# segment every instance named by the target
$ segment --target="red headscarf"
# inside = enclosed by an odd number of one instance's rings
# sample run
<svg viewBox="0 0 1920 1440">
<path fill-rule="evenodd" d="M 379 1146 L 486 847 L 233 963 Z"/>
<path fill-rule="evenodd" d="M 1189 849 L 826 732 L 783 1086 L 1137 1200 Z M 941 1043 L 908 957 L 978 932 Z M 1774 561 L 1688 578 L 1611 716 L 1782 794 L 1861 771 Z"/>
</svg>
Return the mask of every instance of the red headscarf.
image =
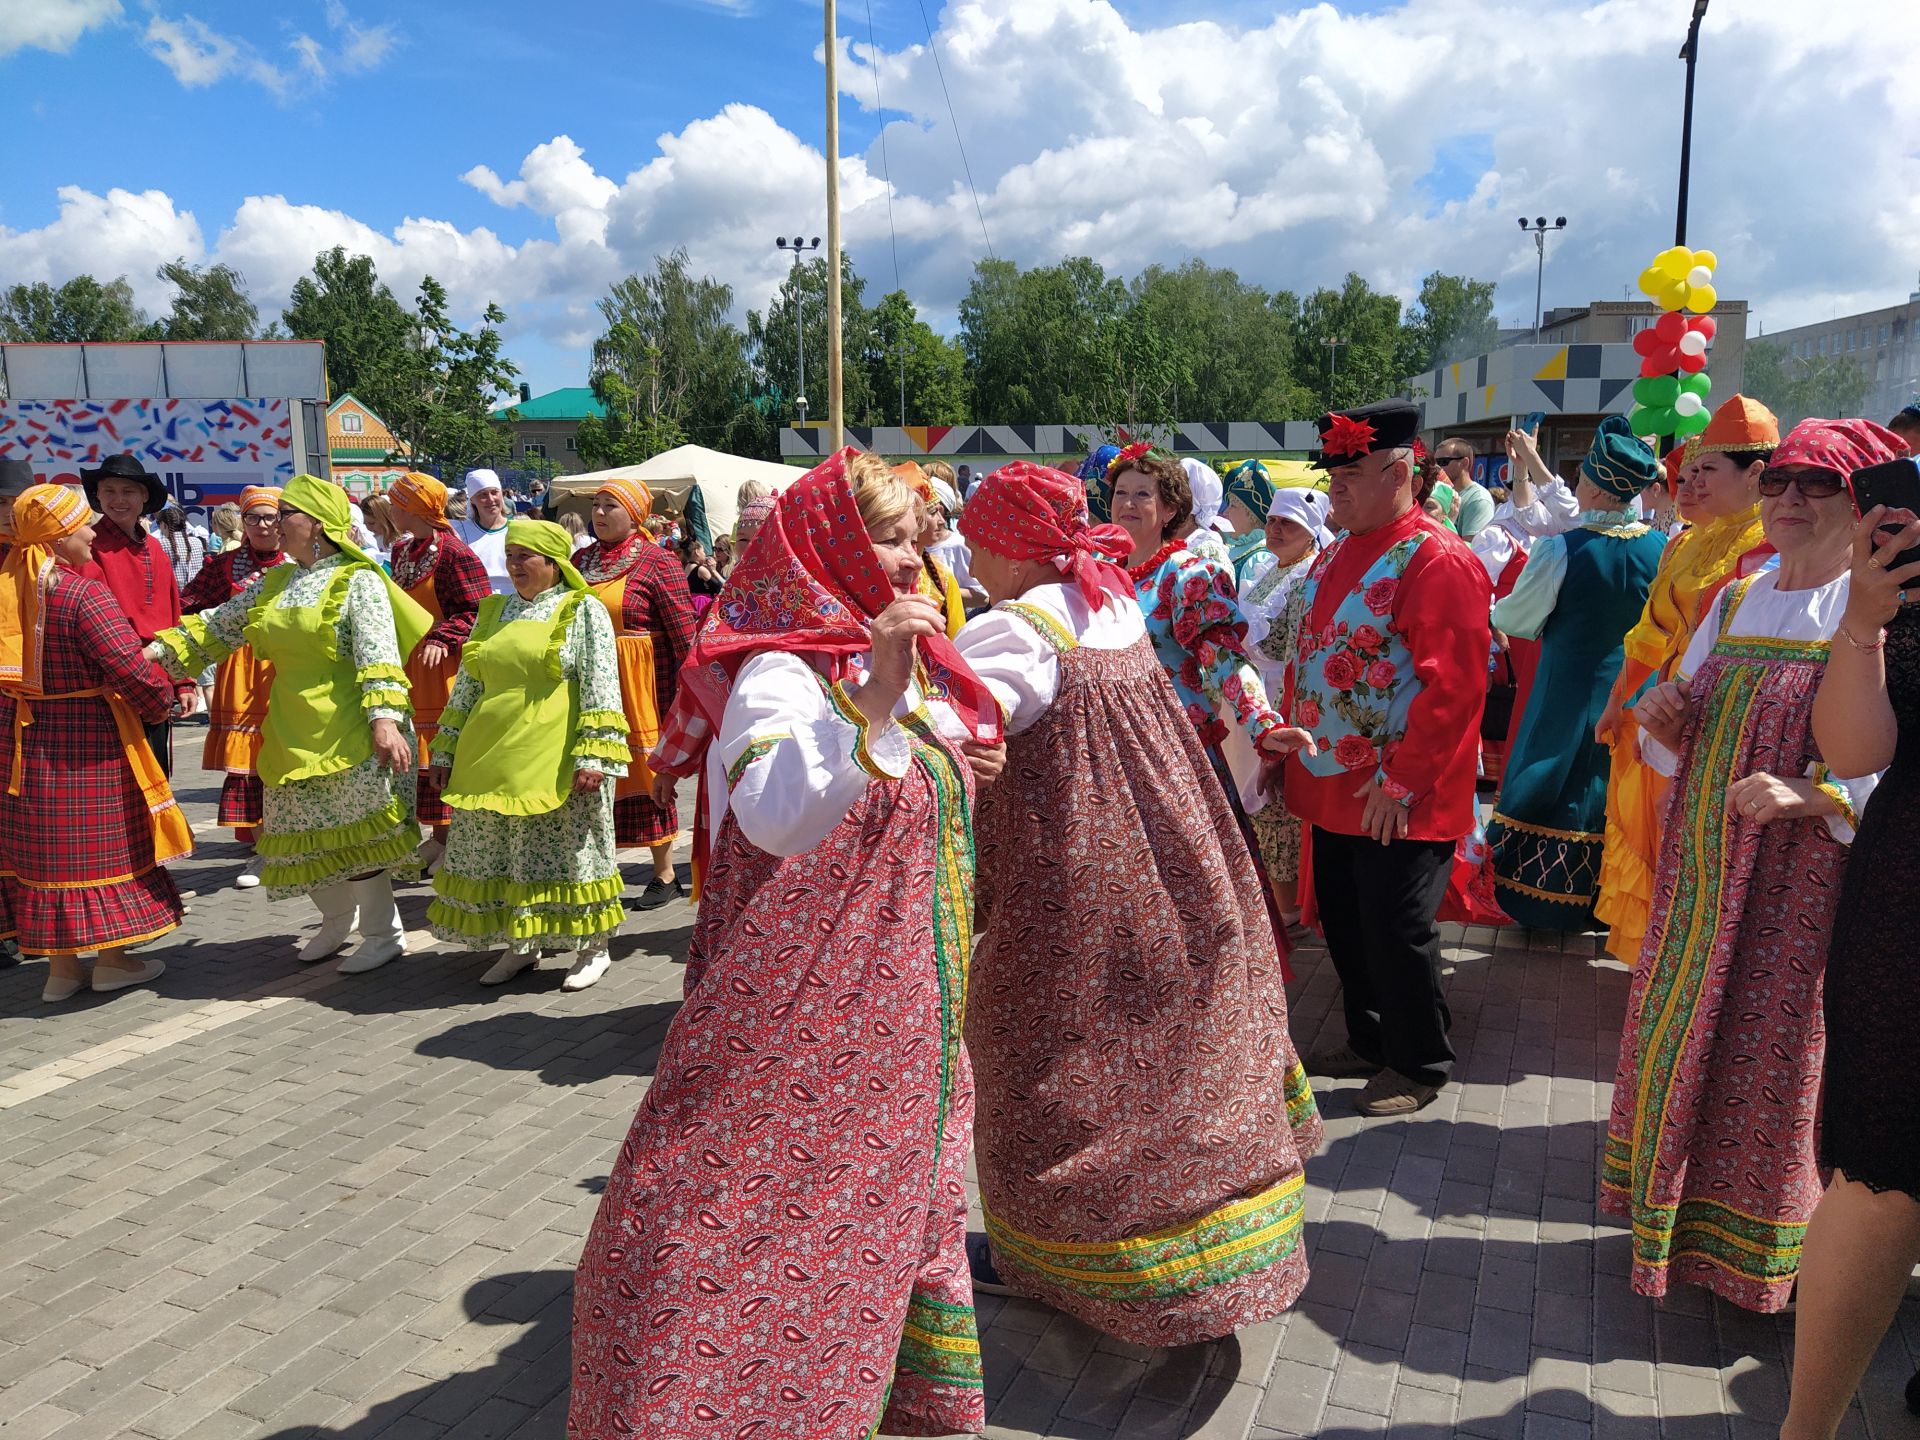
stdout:
<svg viewBox="0 0 1920 1440">
<path fill-rule="evenodd" d="M 1852 495 L 1852 472 L 1903 457 L 1909 452 L 1899 437 L 1877 423 L 1862 419 L 1829 419 L 1809 418 L 1796 425 L 1774 451 L 1768 468 L 1801 465 L 1826 469 L 1841 475 Z"/>
<path fill-rule="evenodd" d="M 1010 560 L 1050 560 L 1071 579 L 1093 610 L 1101 610 L 1111 596 L 1134 597 L 1135 589 L 1125 572 L 1114 562 L 1131 553 L 1132 541 L 1118 526 L 1089 527 L 1084 482 L 1063 472 L 1020 460 L 1001 467 L 982 482 L 967 506 L 966 536 L 971 545 Z"/>
<path fill-rule="evenodd" d="M 850 446 L 822 463 L 786 490 L 729 576 L 680 673 L 714 735 L 741 663 L 764 650 L 824 656 L 835 679 L 844 673 L 846 658 L 871 650 L 870 621 L 896 598 L 892 584 L 877 562 L 846 473 L 848 460 L 859 452 Z M 998 704 L 944 634 L 921 638 L 918 650 L 927 667 L 929 697 L 946 702 L 973 736 L 989 744 L 1002 738 L 1003 724 Z"/>
</svg>

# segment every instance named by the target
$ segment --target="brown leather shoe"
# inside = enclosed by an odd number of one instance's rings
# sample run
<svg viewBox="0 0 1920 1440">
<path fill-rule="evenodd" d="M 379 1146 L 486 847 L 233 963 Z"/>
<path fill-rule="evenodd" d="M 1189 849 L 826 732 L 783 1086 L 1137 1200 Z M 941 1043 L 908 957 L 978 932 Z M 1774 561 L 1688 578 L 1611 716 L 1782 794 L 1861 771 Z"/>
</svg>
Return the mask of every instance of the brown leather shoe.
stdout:
<svg viewBox="0 0 1920 1440">
<path fill-rule="evenodd" d="M 1304 1068 L 1309 1075 L 1330 1078 L 1352 1078 L 1371 1077 L 1382 1071 L 1382 1066 L 1361 1056 L 1348 1044 L 1318 1053 L 1305 1059 Z"/>
<path fill-rule="evenodd" d="M 1356 1098 L 1355 1109 L 1361 1115 L 1371 1117 L 1386 1117 L 1412 1114 L 1423 1108 L 1438 1095 L 1440 1087 L 1426 1085 L 1408 1078 L 1390 1069 L 1383 1069 L 1371 1079 Z"/>
</svg>

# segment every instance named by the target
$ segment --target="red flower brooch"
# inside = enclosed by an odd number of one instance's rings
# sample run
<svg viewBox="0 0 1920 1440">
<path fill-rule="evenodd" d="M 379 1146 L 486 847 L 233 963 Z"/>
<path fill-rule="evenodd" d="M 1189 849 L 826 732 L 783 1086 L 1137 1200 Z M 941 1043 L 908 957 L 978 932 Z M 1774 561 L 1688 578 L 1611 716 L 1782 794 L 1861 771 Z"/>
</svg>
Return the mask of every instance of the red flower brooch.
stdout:
<svg viewBox="0 0 1920 1440">
<path fill-rule="evenodd" d="M 1356 419 L 1343 415 L 1335 414 L 1330 416 L 1330 424 L 1323 438 L 1323 450 L 1327 455 L 1356 457 L 1370 453 L 1377 432 L 1371 422 Z"/>
</svg>

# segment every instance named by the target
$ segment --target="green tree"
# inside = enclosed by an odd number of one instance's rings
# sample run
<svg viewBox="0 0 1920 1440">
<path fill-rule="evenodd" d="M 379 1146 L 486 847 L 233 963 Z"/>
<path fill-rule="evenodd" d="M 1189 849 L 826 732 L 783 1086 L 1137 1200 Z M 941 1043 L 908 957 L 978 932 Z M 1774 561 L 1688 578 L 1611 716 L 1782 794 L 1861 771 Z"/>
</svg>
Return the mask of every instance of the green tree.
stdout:
<svg viewBox="0 0 1920 1440">
<path fill-rule="evenodd" d="M 1055 265 L 1020 271 L 1008 261 L 981 261 L 959 309 L 961 347 L 967 359 L 975 420 L 990 423 L 1148 424 L 1166 417 L 1186 375 L 1175 356 L 1163 352 L 1158 331 L 1128 334 L 1131 297 L 1125 283 L 1087 257 L 1073 257 Z"/>
<path fill-rule="evenodd" d="M 825 421 L 828 415 L 828 366 L 826 308 L 826 259 L 818 258 L 791 269 L 765 312 L 748 311 L 747 338 L 755 381 L 781 422 L 795 418 L 795 401 L 801 392 L 795 318 L 804 334 L 806 395 L 810 420 Z M 869 425 L 897 420 L 897 402 L 885 404 L 886 418 L 878 406 L 897 393 L 897 382 L 876 396 L 871 369 L 860 360 L 875 349 L 872 314 L 864 303 L 865 281 L 854 271 L 851 258 L 842 252 L 842 298 L 843 412 L 847 425 Z"/>
<path fill-rule="evenodd" d="M 1426 277 L 1403 327 L 1404 342 L 1399 362 L 1402 379 L 1453 361 L 1481 354 L 1494 348 L 1499 330 L 1494 314 L 1494 283 L 1434 272 Z"/>
<path fill-rule="evenodd" d="M 235 341 L 256 338 L 259 312 L 247 293 L 243 275 L 224 263 L 205 267 L 190 265 L 183 257 L 158 267 L 156 277 L 176 287 L 170 312 L 156 327 L 162 339 L 185 341 Z"/>
<path fill-rule="evenodd" d="M 112 342 L 152 338 L 148 316 L 136 305 L 131 287 L 124 275 L 104 284 L 90 275 L 81 274 L 56 288 L 44 282 L 12 285 L 0 294 L 0 339 L 23 342 Z"/>
<path fill-rule="evenodd" d="M 957 344 L 939 335 L 920 318 L 905 291 L 895 291 L 883 296 L 871 312 L 868 350 L 859 359 L 867 373 L 866 388 L 883 418 L 874 423 L 947 424 L 964 423 L 969 412 L 965 357 Z M 905 416 L 902 421 L 900 399 L 904 386 Z"/>
<path fill-rule="evenodd" d="M 1781 344 L 1756 339 L 1746 347 L 1742 391 L 1772 409 L 1778 416 L 1783 430 L 1809 417 L 1845 418 L 1858 415 L 1871 388 L 1871 379 L 1853 358 L 1835 355 L 1795 357 Z"/>
<path fill-rule="evenodd" d="M 1152 265 L 1132 283 L 1134 323 L 1150 322 L 1187 376 L 1171 407 L 1183 419 L 1271 419 L 1293 417 L 1302 402 L 1293 379 L 1292 329 L 1298 302 L 1290 293 L 1271 294 L 1261 286 L 1241 280 L 1232 269 L 1217 268 L 1195 259 L 1174 270 Z"/>
<path fill-rule="evenodd" d="M 1395 296 L 1374 291 L 1362 276 L 1350 272 L 1340 290 L 1319 289 L 1303 301 L 1293 333 L 1294 372 L 1311 404 L 1310 413 L 1374 402 L 1397 393 L 1408 372 L 1401 372 L 1402 346 L 1400 303 Z"/>
<path fill-rule="evenodd" d="M 608 414 L 583 421 L 576 443 L 583 461 L 593 468 L 636 463 L 691 439 L 729 451 L 758 444 L 760 427 L 752 408 L 746 337 L 731 321 L 732 288 L 707 276 L 692 275 L 684 248 L 657 258 L 652 273 L 629 276 L 614 285 L 599 307 L 609 327 L 593 348 L 592 385 Z"/>
<path fill-rule="evenodd" d="M 370 256 L 350 255 L 340 246 L 317 255 L 312 273 L 296 281 L 282 319 L 291 338 L 324 340 L 329 388 L 333 398 L 352 392 L 388 419 L 379 400 L 402 353 L 415 344 L 413 317 L 378 276 Z"/>
<path fill-rule="evenodd" d="M 510 390 L 518 369 L 503 356 L 500 328 L 507 316 L 495 303 L 486 305 L 479 330 L 468 333 L 450 321 L 447 292 L 431 275 L 422 279 L 409 342 L 388 358 L 387 367 L 372 376 L 372 395 L 357 391 L 386 421 L 396 437 L 407 442 L 415 456 L 437 460 L 455 472 L 510 449 L 510 428 L 489 418 L 501 394 Z"/>
</svg>

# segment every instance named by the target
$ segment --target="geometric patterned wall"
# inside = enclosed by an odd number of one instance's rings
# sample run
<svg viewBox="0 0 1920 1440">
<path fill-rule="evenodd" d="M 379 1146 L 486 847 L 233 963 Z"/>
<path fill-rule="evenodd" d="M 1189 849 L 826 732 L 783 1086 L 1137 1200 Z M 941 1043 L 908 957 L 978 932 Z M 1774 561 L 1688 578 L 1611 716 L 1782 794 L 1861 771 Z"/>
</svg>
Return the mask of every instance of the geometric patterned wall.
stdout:
<svg viewBox="0 0 1920 1440">
<path fill-rule="evenodd" d="M 1554 415 L 1594 416 L 1625 412 L 1632 407 L 1632 384 L 1639 375 L 1641 358 L 1629 343 L 1578 343 L 1510 346 L 1411 378 L 1407 388 L 1423 409 L 1423 430 L 1442 430 L 1489 419 L 1517 417 L 1537 410 Z"/>
<path fill-rule="evenodd" d="M 858 448 L 890 456 L 1036 458 L 1079 457 L 1111 438 L 1097 426 L 1041 424 L 1037 425 L 989 425 L 846 427 L 846 441 Z M 1137 439 L 1151 439 L 1177 454 L 1272 454 L 1285 451 L 1304 453 L 1318 449 L 1318 431 L 1311 422 L 1185 422 L 1167 429 L 1121 427 L 1112 440 L 1123 445 Z M 813 460 L 825 455 L 826 424 L 811 422 L 804 427 L 787 426 L 779 431 L 782 460 Z"/>
</svg>

